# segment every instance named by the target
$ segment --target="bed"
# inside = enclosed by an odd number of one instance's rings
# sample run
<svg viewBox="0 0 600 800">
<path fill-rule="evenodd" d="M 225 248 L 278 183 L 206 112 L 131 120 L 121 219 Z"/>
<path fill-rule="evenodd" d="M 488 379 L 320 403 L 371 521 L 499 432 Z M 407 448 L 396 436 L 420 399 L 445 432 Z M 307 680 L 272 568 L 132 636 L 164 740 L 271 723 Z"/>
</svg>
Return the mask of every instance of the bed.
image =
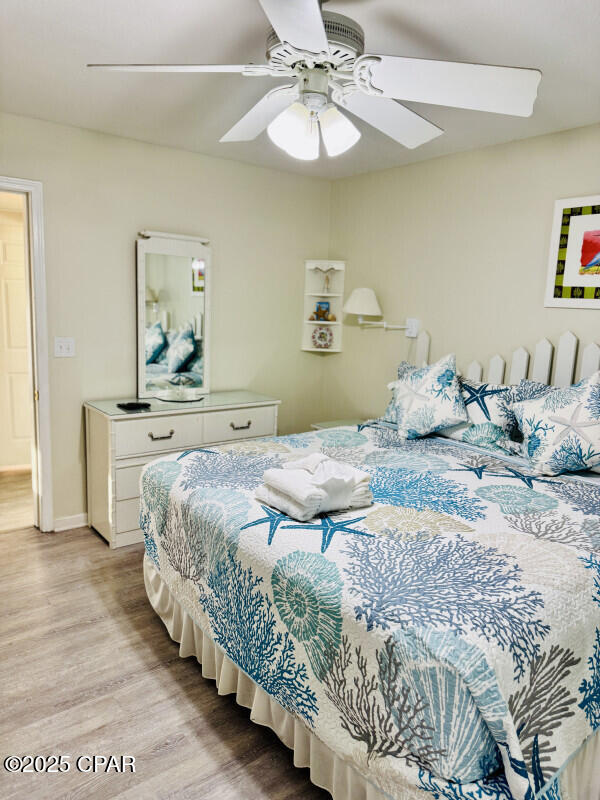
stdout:
<svg viewBox="0 0 600 800">
<path fill-rule="evenodd" d="M 147 465 L 142 478 L 141 526 L 145 534 L 145 578 L 149 599 L 185 655 L 195 655 L 222 692 L 235 691 L 255 720 L 268 725 L 296 752 L 296 763 L 311 767 L 312 779 L 340 798 L 483 798 L 525 800 L 534 797 L 591 799 L 600 795 L 592 760 L 600 757 L 596 728 L 600 725 L 600 475 L 547 477 L 533 474 L 524 460 L 435 436 L 401 443 L 392 432 L 378 427 L 344 428 L 230 444 L 173 455 Z M 301 524 L 254 500 L 253 492 L 264 471 L 301 452 L 320 451 L 371 472 L 375 505 L 365 510 L 327 515 Z M 590 772 L 587 794 L 578 794 L 586 768 Z"/>
</svg>

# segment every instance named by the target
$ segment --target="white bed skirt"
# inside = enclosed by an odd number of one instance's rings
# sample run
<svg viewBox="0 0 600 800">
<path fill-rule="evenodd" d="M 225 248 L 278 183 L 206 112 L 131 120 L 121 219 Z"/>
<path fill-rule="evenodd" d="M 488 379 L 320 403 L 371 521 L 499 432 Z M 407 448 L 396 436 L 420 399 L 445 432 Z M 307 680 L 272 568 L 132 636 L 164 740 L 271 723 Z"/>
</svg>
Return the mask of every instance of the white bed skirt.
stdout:
<svg viewBox="0 0 600 800">
<path fill-rule="evenodd" d="M 293 749 L 294 766 L 309 768 L 311 781 L 330 792 L 334 800 L 391 800 L 391 796 L 371 784 L 348 763 L 339 757 L 301 722 L 284 709 L 248 676 L 237 667 L 181 607 L 151 560 L 144 556 L 144 578 L 146 591 L 151 605 L 166 627 L 172 639 L 180 644 L 179 653 L 181 657 L 194 656 L 201 665 L 203 677 L 215 680 L 219 695 L 235 693 L 238 704 L 249 709 L 252 722 L 271 728 L 288 748 Z M 600 800 L 600 734 L 589 738 L 585 745 L 570 761 L 561 773 L 561 800 Z M 416 789 L 414 797 L 423 797 L 423 792 Z M 392 800 L 412 800 L 405 795 Z"/>
</svg>

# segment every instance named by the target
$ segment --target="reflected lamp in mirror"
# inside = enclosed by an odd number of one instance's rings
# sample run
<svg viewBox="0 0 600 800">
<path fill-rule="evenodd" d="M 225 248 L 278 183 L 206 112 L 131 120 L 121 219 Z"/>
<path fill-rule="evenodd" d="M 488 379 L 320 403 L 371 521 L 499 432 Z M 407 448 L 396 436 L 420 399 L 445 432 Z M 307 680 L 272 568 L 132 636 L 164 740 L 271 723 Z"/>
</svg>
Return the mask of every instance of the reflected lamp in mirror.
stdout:
<svg viewBox="0 0 600 800">
<path fill-rule="evenodd" d="M 419 320 L 412 318 L 408 318 L 405 325 L 388 324 L 385 320 L 377 321 L 365 321 L 363 317 L 380 317 L 384 315 L 373 288 L 358 288 L 353 290 L 343 308 L 344 313 L 357 316 L 359 325 L 364 328 L 382 328 L 385 330 L 404 330 L 407 337 L 412 338 L 417 337 L 420 325 Z"/>
</svg>

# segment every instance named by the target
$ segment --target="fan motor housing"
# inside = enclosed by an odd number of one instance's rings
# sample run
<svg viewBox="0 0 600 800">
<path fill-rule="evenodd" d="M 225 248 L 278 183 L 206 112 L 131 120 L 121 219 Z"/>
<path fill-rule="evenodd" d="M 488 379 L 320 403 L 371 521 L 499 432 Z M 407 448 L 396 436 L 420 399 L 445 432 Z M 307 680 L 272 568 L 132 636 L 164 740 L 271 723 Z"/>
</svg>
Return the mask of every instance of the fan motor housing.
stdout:
<svg viewBox="0 0 600 800">
<path fill-rule="evenodd" d="M 330 47 L 330 54 L 326 61 L 335 68 L 344 67 L 351 68 L 355 61 L 364 51 L 364 33 L 360 25 L 350 18 L 333 12 L 322 12 L 323 20 L 326 34 Z M 281 43 L 273 28 L 267 34 L 267 59 L 272 67 L 291 68 L 303 60 L 303 53 L 287 43 Z"/>
</svg>

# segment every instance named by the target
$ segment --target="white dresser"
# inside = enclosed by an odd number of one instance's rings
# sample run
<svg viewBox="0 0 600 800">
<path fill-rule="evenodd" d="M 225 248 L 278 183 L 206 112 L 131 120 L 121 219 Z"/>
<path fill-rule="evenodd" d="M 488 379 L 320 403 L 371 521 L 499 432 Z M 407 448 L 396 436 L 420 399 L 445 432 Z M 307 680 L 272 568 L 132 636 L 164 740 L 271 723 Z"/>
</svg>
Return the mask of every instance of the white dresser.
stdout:
<svg viewBox="0 0 600 800">
<path fill-rule="evenodd" d="M 88 523 L 106 539 L 112 548 L 143 541 L 143 534 L 139 527 L 139 484 L 141 471 L 145 464 L 167 453 L 231 441 L 276 435 L 279 400 L 247 391 L 212 392 L 199 401 L 181 403 L 145 398 L 151 408 L 140 412 L 125 412 L 116 405 L 123 400 L 90 401 L 85 403 Z"/>
</svg>

